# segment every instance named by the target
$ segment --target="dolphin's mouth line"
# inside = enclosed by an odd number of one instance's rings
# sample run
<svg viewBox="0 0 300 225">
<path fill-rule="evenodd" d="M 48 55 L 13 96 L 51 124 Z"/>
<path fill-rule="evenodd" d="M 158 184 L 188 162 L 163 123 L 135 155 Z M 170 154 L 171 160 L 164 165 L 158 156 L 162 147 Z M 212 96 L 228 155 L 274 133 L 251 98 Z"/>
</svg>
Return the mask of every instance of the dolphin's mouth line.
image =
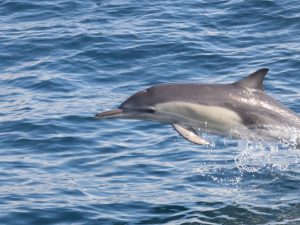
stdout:
<svg viewBox="0 0 300 225">
<path fill-rule="evenodd" d="M 124 113 L 148 113 L 152 114 L 155 113 L 155 110 L 150 108 L 120 108 L 123 112 Z"/>
<path fill-rule="evenodd" d="M 155 110 L 150 108 L 117 108 L 119 109 L 115 109 L 108 111 L 96 114 L 95 117 L 99 119 L 106 118 L 128 118 L 126 117 L 132 118 L 136 117 L 138 114 L 143 115 L 147 114 L 149 115 L 153 115 L 155 112 Z"/>
</svg>

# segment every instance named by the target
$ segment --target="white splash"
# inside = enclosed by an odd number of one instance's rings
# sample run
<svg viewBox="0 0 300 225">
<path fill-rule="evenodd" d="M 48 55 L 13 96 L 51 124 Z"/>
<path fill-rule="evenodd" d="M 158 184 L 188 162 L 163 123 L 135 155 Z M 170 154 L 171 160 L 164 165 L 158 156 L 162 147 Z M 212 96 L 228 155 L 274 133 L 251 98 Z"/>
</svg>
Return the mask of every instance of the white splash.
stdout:
<svg viewBox="0 0 300 225">
<path fill-rule="evenodd" d="M 279 143 L 269 143 L 254 141 L 243 140 L 238 142 L 238 148 L 240 149 L 240 153 L 235 157 L 235 163 L 238 169 L 243 172 L 258 172 L 266 168 L 283 171 L 290 169 L 290 167 L 298 163 L 300 156 L 300 151 L 296 149 L 296 147 L 291 145 Z"/>
</svg>

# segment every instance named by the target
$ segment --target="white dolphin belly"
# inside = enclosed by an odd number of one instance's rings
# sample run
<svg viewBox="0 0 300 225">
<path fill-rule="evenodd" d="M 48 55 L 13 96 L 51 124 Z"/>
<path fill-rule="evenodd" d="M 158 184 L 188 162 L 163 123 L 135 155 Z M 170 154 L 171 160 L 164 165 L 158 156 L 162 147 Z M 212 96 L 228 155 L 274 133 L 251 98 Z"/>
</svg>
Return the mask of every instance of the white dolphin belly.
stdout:
<svg viewBox="0 0 300 225">
<path fill-rule="evenodd" d="M 165 102 L 167 103 L 162 103 L 155 105 L 156 111 L 167 114 L 182 117 L 186 120 L 184 122 L 190 122 L 192 127 L 197 128 L 202 128 L 222 130 L 229 130 L 230 128 L 234 128 L 242 126 L 242 120 L 239 115 L 235 112 L 229 109 L 223 107 L 217 106 L 210 106 L 193 103 L 183 102 Z"/>
<path fill-rule="evenodd" d="M 193 103 L 183 102 L 168 102 L 166 103 L 160 103 L 155 106 L 156 111 L 162 113 L 167 114 L 171 117 L 182 118 L 182 123 L 183 124 L 196 129 L 200 128 L 203 131 L 211 133 L 219 134 L 236 137 L 240 137 L 252 139 L 263 139 L 268 140 L 283 139 L 287 139 L 286 135 L 290 136 L 289 132 L 290 130 L 283 129 L 282 127 L 274 127 L 267 129 L 249 129 L 241 122 L 243 122 L 240 116 L 235 112 L 231 110 L 224 107 L 216 106 L 210 106 Z M 181 121 L 177 121 L 180 123 Z"/>
</svg>

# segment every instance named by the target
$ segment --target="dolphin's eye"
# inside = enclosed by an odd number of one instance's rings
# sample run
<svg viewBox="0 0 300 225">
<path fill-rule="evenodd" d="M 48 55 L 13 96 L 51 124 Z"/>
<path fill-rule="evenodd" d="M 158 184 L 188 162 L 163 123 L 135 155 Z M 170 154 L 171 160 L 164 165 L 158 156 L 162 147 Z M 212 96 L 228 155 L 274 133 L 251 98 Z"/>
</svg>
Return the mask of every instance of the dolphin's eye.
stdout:
<svg viewBox="0 0 300 225">
<path fill-rule="evenodd" d="M 153 109 L 146 109 L 146 112 L 149 113 L 155 113 L 155 110 Z"/>
<path fill-rule="evenodd" d="M 155 113 L 155 110 L 150 108 L 147 108 L 143 109 L 139 109 L 135 111 L 137 111 L 145 113 Z"/>
</svg>

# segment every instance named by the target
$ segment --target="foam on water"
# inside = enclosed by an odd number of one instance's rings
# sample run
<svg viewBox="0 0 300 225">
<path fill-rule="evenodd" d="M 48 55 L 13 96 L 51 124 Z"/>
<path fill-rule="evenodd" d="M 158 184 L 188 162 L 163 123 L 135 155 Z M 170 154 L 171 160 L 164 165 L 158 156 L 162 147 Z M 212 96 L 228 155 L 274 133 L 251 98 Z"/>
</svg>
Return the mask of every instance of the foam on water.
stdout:
<svg viewBox="0 0 300 225">
<path fill-rule="evenodd" d="M 285 144 L 272 143 L 249 141 L 238 141 L 238 147 L 241 151 L 235 158 L 235 162 L 237 167 L 242 171 L 253 172 L 257 172 L 262 171 L 267 168 L 272 169 L 277 169 L 281 171 L 285 171 L 293 168 L 293 166 L 297 165 L 299 162 L 300 153 L 296 146 Z"/>
</svg>

